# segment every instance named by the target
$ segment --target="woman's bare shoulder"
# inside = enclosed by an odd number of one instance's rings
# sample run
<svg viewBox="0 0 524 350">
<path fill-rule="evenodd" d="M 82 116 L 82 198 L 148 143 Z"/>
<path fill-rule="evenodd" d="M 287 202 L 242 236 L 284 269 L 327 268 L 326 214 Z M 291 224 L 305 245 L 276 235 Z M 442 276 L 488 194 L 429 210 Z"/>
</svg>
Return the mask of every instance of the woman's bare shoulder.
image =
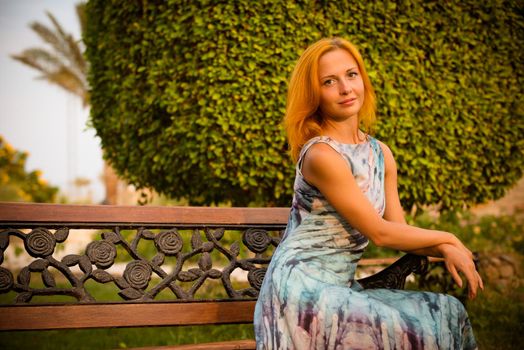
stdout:
<svg viewBox="0 0 524 350">
<path fill-rule="evenodd" d="M 319 142 L 314 144 L 309 148 L 304 156 L 304 166 L 316 168 L 319 167 L 324 167 L 330 164 L 333 165 L 333 162 L 338 163 L 336 162 L 343 159 L 340 155 L 333 147 L 326 143 Z"/>
<path fill-rule="evenodd" d="M 351 170 L 344 158 L 333 148 L 329 145 L 325 143 L 317 143 L 310 147 L 304 157 L 304 161 L 302 167 L 302 173 L 307 180 L 314 184 L 318 181 L 322 181 L 326 180 L 331 181 L 335 181 L 339 178 L 347 176 L 348 170 L 351 174 Z"/>
<path fill-rule="evenodd" d="M 321 157 L 329 157 L 337 154 L 338 152 L 331 146 L 327 143 L 323 142 L 318 142 L 310 146 L 305 155 L 305 157 L 311 159 L 315 159 Z"/>
</svg>

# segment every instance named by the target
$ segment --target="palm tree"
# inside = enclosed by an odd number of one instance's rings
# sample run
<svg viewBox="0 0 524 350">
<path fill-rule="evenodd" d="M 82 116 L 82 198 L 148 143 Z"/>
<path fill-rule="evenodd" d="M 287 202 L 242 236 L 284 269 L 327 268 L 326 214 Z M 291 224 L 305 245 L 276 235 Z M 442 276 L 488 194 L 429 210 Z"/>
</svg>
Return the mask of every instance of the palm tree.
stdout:
<svg viewBox="0 0 524 350">
<path fill-rule="evenodd" d="M 81 40 L 75 40 L 71 34 L 65 32 L 62 27 L 51 13 L 46 12 L 53 25 L 52 29 L 38 22 L 34 22 L 30 24 L 31 29 L 45 42 L 51 46 L 52 50 L 40 48 L 30 48 L 17 55 L 11 55 L 12 58 L 39 71 L 41 74 L 40 78 L 57 85 L 69 92 L 81 98 L 84 107 L 89 106 L 89 91 L 87 79 L 88 64 L 83 54 L 84 48 Z M 76 10 L 82 32 L 85 27 L 85 3 L 76 4 Z"/>
<path fill-rule="evenodd" d="M 37 22 L 30 23 L 31 29 L 46 43 L 50 45 L 51 50 L 40 48 L 30 48 L 17 55 L 11 55 L 12 58 L 35 69 L 42 74 L 39 78 L 59 86 L 68 92 L 80 97 L 84 107 L 89 107 L 89 88 L 87 80 L 89 65 L 83 54 L 84 48 L 81 39 L 75 40 L 71 34 L 65 32 L 62 27 L 52 14 L 47 11 L 47 15 L 53 24 L 53 29 Z M 119 180 L 110 165 L 104 162 L 103 176 L 106 193 L 105 204 L 117 204 L 117 187 Z M 80 3 L 75 6 L 82 34 L 84 33 L 86 21 L 85 12 L 85 3 Z M 69 154 L 70 159 L 76 158 Z"/>
</svg>

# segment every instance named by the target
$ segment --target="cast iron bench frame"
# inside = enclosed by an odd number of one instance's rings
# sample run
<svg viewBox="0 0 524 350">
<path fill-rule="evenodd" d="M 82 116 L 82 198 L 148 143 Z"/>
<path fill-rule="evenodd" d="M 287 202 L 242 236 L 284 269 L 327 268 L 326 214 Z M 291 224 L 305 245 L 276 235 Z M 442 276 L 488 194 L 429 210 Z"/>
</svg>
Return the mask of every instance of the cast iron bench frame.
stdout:
<svg viewBox="0 0 524 350">
<path fill-rule="evenodd" d="M 269 258 L 267 250 L 276 246 L 288 220 L 289 208 L 242 208 L 72 205 L 23 203 L 0 203 L 0 294 L 14 291 L 18 293 L 13 305 L 0 305 L 0 331 L 160 326 L 204 325 L 252 323 L 254 306 Z M 403 289 L 407 275 L 412 273 L 423 274 L 428 270 L 428 258 L 407 254 L 380 272 L 358 281 L 366 288 L 382 288 Z M 97 241 L 84 254 L 72 255 L 58 260 L 53 257 L 55 245 L 66 240 L 71 229 L 102 229 L 101 240 Z M 3 265 L 4 253 L 13 238 L 23 239 L 25 250 L 35 259 L 20 271 L 10 271 Z M 103 283 L 115 283 L 120 289 L 123 302 L 100 302 L 95 300 L 83 286 L 88 279 Z M 171 349 L 255 349 L 254 339 L 165 347 Z M 105 270 L 111 266 L 111 253 L 116 245 L 122 245 L 134 259 L 126 268 L 123 276 L 112 275 Z M 199 288 L 210 279 L 221 280 L 229 298 L 205 300 L 195 298 Z M 30 303 L 31 298 L 38 295 L 68 295 L 77 299 L 77 303 L 58 303 L 36 304 Z M 139 255 L 137 247 L 141 239 L 153 241 L 158 251 L 157 256 L 149 260 Z M 231 273 L 236 269 L 247 271 L 248 288 L 235 289 L 231 281 Z M 71 282 L 71 289 L 57 288 L 48 270 L 49 266 L 55 268 Z M 242 234 L 237 243 L 225 247 L 220 240 L 228 229 Z M 229 261 L 228 266 L 214 267 L 209 254 L 214 250 L 220 251 Z M 174 301 L 159 301 L 154 299 L 160 289 L 171 289 Z M 180 245 L 181 232 L 193 231 L 190 247 L 184 250 Z M 32 274 L 40 274 L 45 284 L 44 288 L 31 288 L 29 280 Z M 167 256 L 175 257 L 177 261 L 173 272 L 166 272 L 164 262 Z M 120 230 L 137 230 L 132 242 L 124 241 Z M 199 257 L 198 266 L 184 271 L 186 259 Z M 152 274 L 162 280 L 152 289 L 149 285 Z M 76 276 L 70 271 L 73 266 L 81 269 L 81 277 Z M 181 282 L 193 283 L 189 290 L 179 287 Z M 251 253 L 242 257 L 239 251 L 247 248 Z"/>
</svg>

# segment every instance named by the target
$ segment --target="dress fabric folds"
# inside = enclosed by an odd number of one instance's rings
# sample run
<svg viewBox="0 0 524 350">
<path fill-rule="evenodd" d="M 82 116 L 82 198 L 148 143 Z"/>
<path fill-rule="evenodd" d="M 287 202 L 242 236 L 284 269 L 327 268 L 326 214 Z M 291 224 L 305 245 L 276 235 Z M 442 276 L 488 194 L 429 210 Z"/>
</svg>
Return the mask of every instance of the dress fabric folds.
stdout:
<svg viewBox="0 0 524 350">
<path fill-rule="evenodd" d="M 322 143 L 329 145 L 346 160 L 358 185 L 379 214 L 383 215 L 385 207 L 384 176 L 384 160 L 381 146 L 375 138 L 368 136 L 365 142 L 357 144 L 342 144 L 324 135 L 309 140 L 303 147 L 297 163 L 293 202 L 287 227 L 282 240 L 274 253 L 263 282 L 255 310 L 254 321 L 257 349 L 293 349 L 297 350 L 324 349 L 477 349 L 476 344 L 467 314 L 461 302 L 449 295 L 427 292 L 380 289 L 363 289 L 355 279 L 355 272 L 358 262 L 369 240 L 342 218 L 315 187 L 307 183 L 301 173 L 301 166 L 304 155 L 313 144 Z"/>
</svg>

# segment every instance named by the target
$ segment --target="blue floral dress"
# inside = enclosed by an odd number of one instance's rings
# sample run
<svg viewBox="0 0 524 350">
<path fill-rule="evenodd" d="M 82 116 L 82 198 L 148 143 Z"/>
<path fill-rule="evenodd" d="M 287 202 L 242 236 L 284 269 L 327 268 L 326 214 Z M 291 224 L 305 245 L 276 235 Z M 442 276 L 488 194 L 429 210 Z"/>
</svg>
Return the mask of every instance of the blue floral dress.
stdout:
<svg viewBox="0 0 524 350">
<path fill-rule="evenodd" d="M 384 213 L 385 206 L 383 153 L 377 140 L 369 136 L 366 142 L 358 144 L 343 144 L 322 135 L 312 139 L 303 147 L 297 164 L 293 203 L 287 228 L 283 238 L 276 250 L 266 273 L 256 306 L 254 320 L 257 349 L 473 349 L 477 348 L 468 316 L 462 304 L 454 297 L 442 294 L 426 292 L 380 289 L 364 290 L 355 279 L 355 271 L 359 260 L 369 240 L 341 217 L 317 189 L 306 182 L 301 173 L 300 168 L 304 155 L 313 144 L 324 143 L 336 150 L 348 163 L 358 185 L 380 215 Z"/>
</svg>

